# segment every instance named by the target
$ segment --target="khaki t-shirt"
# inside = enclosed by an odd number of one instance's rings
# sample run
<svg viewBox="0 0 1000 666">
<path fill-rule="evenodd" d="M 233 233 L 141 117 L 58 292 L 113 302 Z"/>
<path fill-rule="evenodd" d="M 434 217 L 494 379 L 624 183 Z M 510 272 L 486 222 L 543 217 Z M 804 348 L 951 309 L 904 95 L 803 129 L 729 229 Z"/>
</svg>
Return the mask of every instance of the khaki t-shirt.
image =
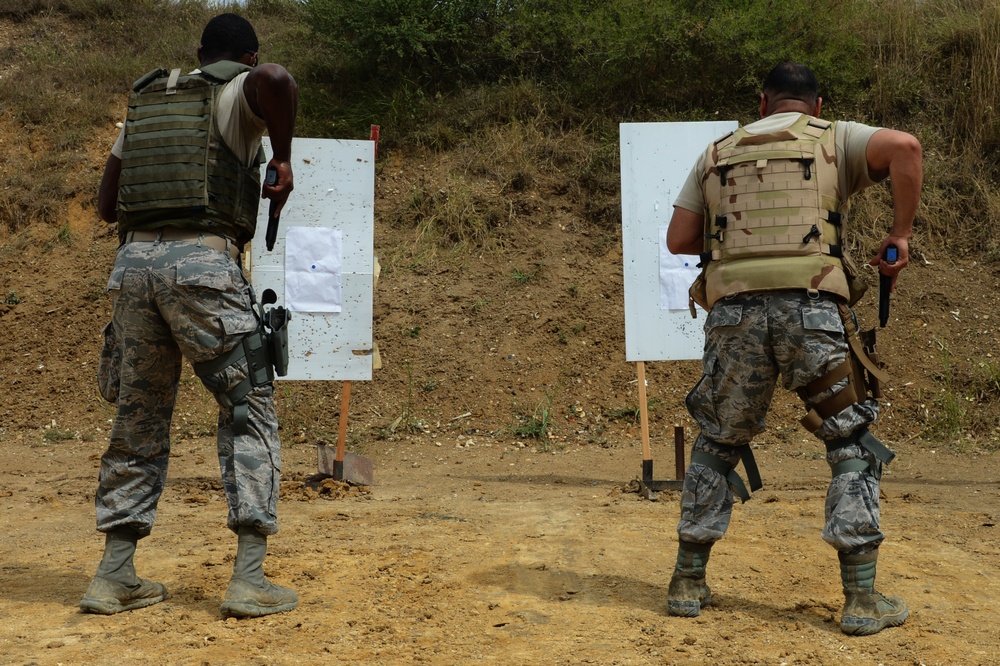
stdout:
<svg viewBox="0 0 1000 666">
<path fill-rule="evenodd" d="M 868 171 L 866 153 L 867 145 L 872 135 L 882 128 L 872 127 L 861 123 L 846 121 L 837 121 L 835 131 L 839 184 L 839 189 L 844 200 L 856 193 L 878 182 L 872 178 Z M 707 208 L 702 187 L 702 178 L 705 172 L 705 152 L 703 151 L 682 187 L 673 205 L 694 212 L 704 212 Z M 744 127 L 745 130 L 753 134 L 763 134 L 780 131 L 789 127 L 803 115 L 796 112 L 774 114 Z"/>
<path fill-rule="evenodd" d="M 243 84 L 249 72 L 244 72 L 225 84 L 219 93 L 217 105 L 217 121 L 222 140 L 246 165 L 251 166 L 259 148 L 261 138 L 266 128 L 264 120 L 256 115 L 250 108 L 243 89 Z M 125 129 L 123 127 L 111 151 L 119 159 L 122 155 Z M 200 71 L 195 69 L 192 74 Z"/>
</svg>

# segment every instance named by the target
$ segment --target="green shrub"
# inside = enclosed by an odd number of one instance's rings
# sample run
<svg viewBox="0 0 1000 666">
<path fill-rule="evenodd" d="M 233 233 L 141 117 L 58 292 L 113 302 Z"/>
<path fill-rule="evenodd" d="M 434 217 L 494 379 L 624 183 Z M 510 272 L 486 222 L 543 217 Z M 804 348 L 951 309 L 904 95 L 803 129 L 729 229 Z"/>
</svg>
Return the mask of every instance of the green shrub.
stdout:
<svg viewBox="0 0 1000 666">
<path fill-rule="evenodd" d="M 476 68 L 477 62 L 469 57 L 476 54 L 484 37 L 488 39 L 497 16 L 504 11 L 505 3 L 488 0 L 450 0 L 446 3 L 435 0 L 310 0 L 307 4 L 309 20 L 317 36 L 329 46 L 335 57 L 342 58 L 346 64 L 345 70 L 361 80 L 380 77 L 394 84 L 404 81 L 415 81 L 424 84 L 454 83 L 463 79 Z"/>
</svg>

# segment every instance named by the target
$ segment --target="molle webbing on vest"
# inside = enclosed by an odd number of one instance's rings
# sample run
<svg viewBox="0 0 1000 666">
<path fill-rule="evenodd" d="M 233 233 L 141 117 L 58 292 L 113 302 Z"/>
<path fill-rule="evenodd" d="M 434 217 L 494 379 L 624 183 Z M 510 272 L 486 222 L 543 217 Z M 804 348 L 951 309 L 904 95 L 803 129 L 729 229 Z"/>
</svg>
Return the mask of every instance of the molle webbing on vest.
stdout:
<svg viewBox="0 0 1000 666">
<path fill-rule="evenodd" d="M 216 114 L 217 94 L 220 86 L 248 68 L 237 63 L 223 62 L 205 66 L 199 74 L 180 75 L 180 71 L 155 70 L 138 81 L 130 98 L 122 158 L 122 173 L 119 184 L 120 233 L 156 227 L 167 221 L 183 227 L 235 238 L 240 246 L 254 235 L 260 192 L 259 165 L 247 166 L 218 138 Z"/>
<path fill-rule="evenodd" d="M 831 292 L 847 299 L 849 295 L 841 257 L 841 203 L 839 199 L 834 124 L 804 115 L 788 128 L 771 134 L 754 135 L 740 128 L 709 147 L 703 184 L 707 206 L 705 244 L 701 258 L 706 271 L 707 294 L 710 304 L 723 296 L 750 291 L 785 289 L 802 289 Z"/>
</svg>

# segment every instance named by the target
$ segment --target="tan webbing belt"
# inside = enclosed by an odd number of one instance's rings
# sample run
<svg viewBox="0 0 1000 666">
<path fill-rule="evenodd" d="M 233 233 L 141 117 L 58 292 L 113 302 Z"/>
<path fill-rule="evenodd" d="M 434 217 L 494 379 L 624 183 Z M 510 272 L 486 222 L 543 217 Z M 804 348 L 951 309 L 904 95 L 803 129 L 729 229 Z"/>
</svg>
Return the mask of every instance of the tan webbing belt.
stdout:
<svg viewBox="0 0 1000 666">
<path fill-rule="evenodd" d="M 169 227 L 164 227 L 159 229 L 131 231 L 126 233 L 124 242 L 179 241 L 194 242 L 227 254 L 231 259 L 236 260 L 240 253 L 238 246 L 231 239 L 207 232 Z"/>
</svg>

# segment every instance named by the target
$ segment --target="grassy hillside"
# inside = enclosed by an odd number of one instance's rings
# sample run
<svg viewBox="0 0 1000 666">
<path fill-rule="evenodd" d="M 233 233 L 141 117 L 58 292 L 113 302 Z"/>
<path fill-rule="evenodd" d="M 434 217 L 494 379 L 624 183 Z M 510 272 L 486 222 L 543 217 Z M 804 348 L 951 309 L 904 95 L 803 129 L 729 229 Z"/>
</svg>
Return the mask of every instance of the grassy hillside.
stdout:
<svg viewBox="0 0 1000 666">
<path fill-rule="evenodd" d="M 923 141 L 928 158 L 925 204 L 920 216 L 916 241 L 992 259 L 1000 249 L 994 225 L 978 230 L 978 220 L 994 218 L 1000 207 L 994 189 L 1000 144 L 1000 49 L 1000 9 L 990 0 L 950 0 L 861 2 L 857 0 L 704 3 L 572 0 L 568 2 L 456 0 L 446 5 L 419 0 L 389 3 L 384 0 L 250 0 L 247 7 L 229 6 L 253 20 L 262 38 L 262 59 L 284 63 L 302 84 L 301 136 L 366 138 L 370 123 L 383 126 L 382 155 L 467 148 L 477 154 L 501 156 L 454 174 L 484 212 L 465 227 L 445 209 L 432 212 L 447 225 L 432 242 L 487 241 L 507 192 L 525 186 L 540 155 L 568 166 L 576 175 L 570 186 L 586 203 L 590 222 L 613 226 L 617 219 L 617 123 L 731 117 L 752 121 L 760 79 L 777 60 L 790 59 L 810 63 L 821 79 L 827 116 L 851 118 L 911 131 Z M 7 186 L 0 195 L 3 224 L 13 231 L 36 220 L 57 225 L 63 200 L 75 194 L 94 192 L 93 165 L 79 163 L 80 147 L 121 115 L 123 96 L 133 80 L 156 65 L 192 63 L 201 28 L 218 7 L 199 1 L 1 0 L 0 15 L 6 26 L 0 69 L 0 102 L 14 154 L 27 147 L 33 160 L 6 160 L 2 168 Z M 461 204 L 427 201 L 426 193 L 414 192 L 416 200 L 401 222 L 419 225 L 435 207 L 465 208 Z M 876 222 L 863 207 L 856 223 L 862 230 Z M 498 150 L 496 140 L 512 126 L 521 128 Z"/>
</svg>

